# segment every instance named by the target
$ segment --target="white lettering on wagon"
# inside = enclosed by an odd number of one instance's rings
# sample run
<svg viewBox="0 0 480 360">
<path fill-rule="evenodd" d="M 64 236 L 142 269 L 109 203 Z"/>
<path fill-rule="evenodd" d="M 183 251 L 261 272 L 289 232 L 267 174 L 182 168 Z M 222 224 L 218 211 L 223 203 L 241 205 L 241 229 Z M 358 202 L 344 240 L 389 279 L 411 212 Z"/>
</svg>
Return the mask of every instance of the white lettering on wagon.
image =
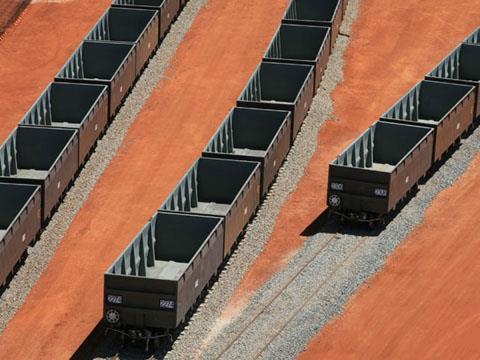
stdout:
<svg viewBox="0 0 480 360">
<path fill-rule="evenodd" d="M 171 300 L 162 300 L 164 299 L 160 300 L 160 308 L 163 309 L 174 310 L 175 308 L 175 301 Z"/>
</svg>

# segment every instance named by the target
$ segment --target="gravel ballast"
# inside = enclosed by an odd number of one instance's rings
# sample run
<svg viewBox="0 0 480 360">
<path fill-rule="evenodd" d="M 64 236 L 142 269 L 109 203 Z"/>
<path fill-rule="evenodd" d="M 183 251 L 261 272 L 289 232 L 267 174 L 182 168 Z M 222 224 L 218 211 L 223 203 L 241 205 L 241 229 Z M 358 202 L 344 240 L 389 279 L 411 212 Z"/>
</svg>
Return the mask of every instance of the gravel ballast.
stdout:
<svg viewBox="0 0 480 360">
<path fill-rule="evenodd" d="M 155 88 L 161 79 L 183 38 L 190 28 L 199 11 L 209 0 L 191 0 L 183 10 L 147 67 L 111 124 L 103 138 L 99 141 L 95 150 L 49 223 L 38 242 L 32 247 L 28 249 L 28 257 L 7 288 L 0 298 L 0 335 L 10 320 L 21 306 L 47 266 L 77 213 L 81 208 L 101 176 L 121 146 L 129 128 L 132 124 Z"/>
</svg>

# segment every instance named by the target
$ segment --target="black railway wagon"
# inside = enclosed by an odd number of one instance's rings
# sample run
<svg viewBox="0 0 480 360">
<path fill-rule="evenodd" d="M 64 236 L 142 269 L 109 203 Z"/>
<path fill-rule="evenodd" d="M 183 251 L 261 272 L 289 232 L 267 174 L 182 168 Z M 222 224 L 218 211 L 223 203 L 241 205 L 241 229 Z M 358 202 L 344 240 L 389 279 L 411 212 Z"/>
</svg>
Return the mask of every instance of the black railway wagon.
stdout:
<svg viewBox="0 0 480 360">
<path fill-rule="evenodd" d="M 434 132 L 432 128 L 380 121 L 375 123 L 357 139 L 339 156 L 329 165 L 328 196 L 327 201 L 330 208 L 334 213 L 352 220 L 373 222 L 380 219 L 394 209 L 397 205 L 427 172 L 431 168 L 434 143 Z"/>
<path fill-rule="evenodd" d="M 40 185 L 42 189 L 42 221 L 46 221 L 58 204 L 64 192 L 74 177 L 79 168 L 79 155 L 78 131 L 73 129 L 22 126 L 17 128 L 0 148 L 0 182 L 23 183 Z"/>
<path fill-rule="evenodd" d="M 472 125 L 474 116 L 475 96 L 475 88 L 471 86 L 424 80 L 419 83 L 415 86 L 405 95 L 389 110 L 382 116 L 382 120 L 405 123 L 412 125 L 417 124 L 423 126 L 431 127 L 435 129 L 434 161 L 439 160 L 455 141 Z"/>
<path fill-rule="evenodd" d="M 427 80 L 434 80 L 475 86 L 476 90 L 476 111 L 475 109 L 476 118 L 480 118 L 480 46 L 464 43 L 459 46 L 452 52 L 437 66 L 426 77 Z"/>
<path fill-rule="evenodd" d="M 479 27 L 470 35 L 466 38 L 464 42 L 466 43 L 480 45 L 480 27 Z"/>
<path fill-rule="evenodd" d="M 157 10 L 159 13 L 159 40 L 163 39 L 165 36 L 172 23 L 176 17 L 180 9 L 180 0 L 113 0 L 112 7 L 118 7 L 135 8 L 151 10 Z"/>
<path fill-rule="evenodd" d="M 158 212 L 147 224 L 104 275 L 104 318 L 111 327 L 119 329 L 144 329 L 143 337 L 158 335 L 157 330 L 174 330 L 186 317 L 188 310 L 192 307 L 223 261 L 223 222 L 221 218 L 186 214 Z"/>
<path fill-rule="evenodd" d="M 285 64 L 266 62 L 262 61 L 256 70 L 237 102 L 238 107 L 249 107 L 290 111 L 292 114 L 292 143 L 297 134 L 313 100 L 314 90 L 314 79 L 313 66 L 296 64 Z"/>
<path fill-rule="evenodd" d="M 79 162 L 83 163 L 93 147 L 100 135 L 105 129 L 109 119 L 108 96 L 108 88 L 104 85 L 53 82 L 55 83 L 51 83 L 26 114 L 20 123 L 24 125 L 69 128 L 78 130 L 79 140 Z"/>
<path fill-rule="evenodd" d="M 286 111 L 256 109 L 235 107 L 229 114 L 203 151 L 203 157 L 210 157 L 252 161 L 261 162 L 261 196 L 265 196 L 290 148 L 291 130 L 291 113 Z"/>
<path fill-rule="evenodd" d="M 314 87 L 315 93 L 318 88 L 329 59 L 330 51 L 330 28 L 326 27 L 298 25 L 282 24 L 275 35 L 264 57 L 264 61 L 269 61 L 285 63 L 296 63 L 310 65 L 314 66 Z"/>
<path fill-rule="evenodd" d="M 332 50 L 339 32 L 344 10 L 343 0 L 292 0 L 290 3 L 284 16 L 282 22 L 286 24 L 312 25 L 315 26 L 327 26 L 331 28 L 330 47 Z"/>
<path fill-rule="evenodd" d="M 219 159 L 201 157 L 188 172 L 165 201 L 160 210 L 204 215 L 224 217 L 225 238 L 224 243 L 224 255 L 227 256 L 248 222 L 258 207 L 260 200 L 260 185 L 261 175 L 259 162 Z"/>
<path fill-rule="evenodd" d="M 109 87 L 109 118 L 113 117 L 125 98 L 135 79 L 135 59 L 133 49 L 134 45 L 132 44 L 110 42 L 84 41 L 56 76 L 55 80 L 62 82 L 71 82 L 90 83 L 106 85 Z"/>
<path fill-rule="evenodd" d="M 124 42 L 134 45 L 136 77 L 139 75 L 158 45 L 159 39 L 159 15 L 158 11 L 132 8 L 133 9 L 123 8 L 113 8 L 107 10 L 87 36 L 85 40 Z"/>
<path fill-rule="evenodd" d="M 4 286 L 9 276 L 13 271 L 16 265 L 22 257 L 26 249 L 35 239 L 41 228 L 41 196 L 40 187 L 32 185 L 0 183 L 0 285 L 0 289 Z"/>
</svg>

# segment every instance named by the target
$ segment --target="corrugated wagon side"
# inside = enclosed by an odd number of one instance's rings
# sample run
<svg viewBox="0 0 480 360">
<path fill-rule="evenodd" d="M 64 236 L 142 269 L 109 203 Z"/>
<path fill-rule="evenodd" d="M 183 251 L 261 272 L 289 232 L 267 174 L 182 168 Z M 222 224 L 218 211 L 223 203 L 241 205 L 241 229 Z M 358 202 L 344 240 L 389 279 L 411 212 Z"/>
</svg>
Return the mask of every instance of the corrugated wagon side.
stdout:
<svg viewBox="0 0 480 360">
<path fill-rule="evenodd" d="M 109 118 L 114 116 L 124 100 L 133 84 L 136 76 L 135 71 L 135 58 L 132 44 L 110 42 L 84 41 L 56 76 L 55 80 L 61 82 L 75 82 L 106 85 L 109 87 Z"/>
<path fill-rule="evenodd" d="M 461 135 L 472 125 L 474 117 L 475 97 L 475 88 L 472 86 L 425 80 L 417 84 L 390 109 L 382 116 L 382 120 L 422 126 L 431 127 L 435 129 L 435 137 L 434 160 L 439 160 L 442 156 Z"/>
<path fill-rule="evenodd" d="M 35 239 L 41 228 L 41 196 L 40 187 L 32 185 L 0 183 L 0 288 L 4 286 L 10 274 L 11 274 L 27 248 Z"/>
<path fill-rule="evenodd" d="M 203 156 L 208 157 L 253 161 L 261 162 L 261 196 L 265 196 L 290 148 L 291 128 L 291 113 L 286 111 L 268 110 L 235 107 L 229 114 L 203 151 Z"/>
<path fill-rule="evenodd" d="M 161 207 L 159 210 L 224 217 L 225 230 L 224 255 L 230 254 L 233 246 L 259 205 L 260 199 L 260 182 L 261 178 L 260 163 L 247 161 L 207 158 L 201 157 L 187 173 Z"/>
<path fill-rule="evenodd" d="M 144 335 L 155 334 L 156 329 L 172 330 L 185 320 L 188 311 L 196 302 L 223 260 L 223 222 L 221 218 L 178 213 L 158 212 L 154 216 L 104 275 L 104 316 L 109 325 L 116 328 L 130 328 L 149 331 Z"/>
<path fill-rule="evenodd" d="M 291 64 L 285 64 L 266 62 L 261 62 L 237 102 L 238 107 L 249 107 L 290 111 L 293 119 L 292 124 L 292 144 L 307 114 L 313 99 L 314 91 L 314 75 L 313 66 L 309 65 Z"/>
<path fill-rule="evenodd" d="M 132 8 L 118 8 L 112 7 L 107 10 L 87 36 L 86 40 L 104 41 L 123 42 L 134 45 L 136 76 L 139 76 L 142 70 L 157 47 L 159 40 L 159 15 L 158 11 Z"/>
<path fill-rule="evenodd" d="M 46 221 L 50 216 L 75 175 L 79 168 L 78 149 L 78 132 L 73 129 L 19 126 L 0 148 L 0 182 L 21 183 L 40 185 L 42 190 L 42 220 Z"/>
<path fill-rule="evenodd" d="M 329 165 L 328 196 L 327 201 L 328 205 L 333 212 L 357 221 L 376 221 L 394 209 L 397 205 L 428 171 L 432 164 L 432 160 L 434 140 L 434 130 L 431 128 L 392 123 L 379 121 L 375 123 Z"/>
<path fill-rule="evenodd" d="M 55 82 L 51 83 L 26 114 L 20 123 L 24 125 L 77 129 L 79 133 L 79 162 L 83 163 L 108 123 L 109 118 L 108 97 L 108 90 L 106 86 L 102 85 L 70 83 L 59 83 Z"/>
</svg>

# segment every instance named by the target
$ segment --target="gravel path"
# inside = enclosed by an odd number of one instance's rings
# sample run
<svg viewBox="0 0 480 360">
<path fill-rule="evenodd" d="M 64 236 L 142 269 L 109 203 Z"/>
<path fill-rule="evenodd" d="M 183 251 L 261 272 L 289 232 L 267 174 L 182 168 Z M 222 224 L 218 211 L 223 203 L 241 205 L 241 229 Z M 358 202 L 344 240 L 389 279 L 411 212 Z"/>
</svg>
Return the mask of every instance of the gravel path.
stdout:
<svg viewBox="0 0 480 360">
<path fill-rule="evenodd" d="M 81 208 L 101 176 L 121 146 L 129 128 L 161 79 L 183 38 L 191 26 L 199 10 L 206 4 L 208 0 L 191 0 L 184 9 L 157 51 L 117 115 L 103 138 L 99 141 L 95 150 L 66 196 L 64 200 L 34 247 L 28 248 L 28 257 L 11 282 L 9 287 L 2 295 L 0 299 L 0 334 L 24 302 L 27 296 L 52 258 L 57 248 L 67 231 L 75 216 Z"/>
</svg>

